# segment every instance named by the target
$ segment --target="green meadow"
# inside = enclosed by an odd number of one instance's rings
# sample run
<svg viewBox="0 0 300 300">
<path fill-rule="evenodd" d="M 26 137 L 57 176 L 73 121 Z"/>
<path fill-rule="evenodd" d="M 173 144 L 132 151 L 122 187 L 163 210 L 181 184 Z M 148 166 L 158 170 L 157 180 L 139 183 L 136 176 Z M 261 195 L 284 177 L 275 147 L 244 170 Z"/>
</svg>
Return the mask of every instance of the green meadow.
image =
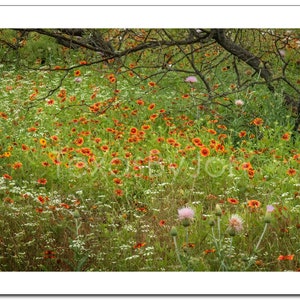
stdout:
<svg viewBox="0 0 300 300">
<path fill-rule="evenodd" d="M 177 50 L 163 47 L 134 52 L 123 57 L 104 60 L 101 54 L 82 47 L 73 49 L 60 45 L 52 38 L 31 31 L 22 41 L 15 30 L 1 30 L 0 135 L 0 271 L 7 271 L 225 271 L 299 271 L 300 267 L 300 182 L 299 178 L 300 148 L 300 134 L 294 130 L 296 113 L 284 103 L 283 84 L 276 81 L 276 92 L 271 92 L 260 76 L 245 63 L 233 58 L 215 42 L 194 50 L 188 45 L 179 46 Z M 293 44 L 284 48 L 291 62 L 286 69 L 289 80 L 300 83 L 297 61 L 297 38 L 293 37 Z M 159 33 L 142 30 L 133 34 L 122 35 L 124 42 L 121 47 L 133 47 L 151 34 L 154 42 Z M 275 73 L 285 67 L 271 52 L 269 57 Z M 111 37 L 112 44 L 121 33 L 112 29 L 105 31 L 105 36 Z M 249 40 L 255 54 L 262 45 Z M 181 30 L 170 30 L 169 34 L 182 35 Z M 17 50 L 12 50 L 9 45 L 15 43 L 19 45 Z M 190 67 L 192 63 L 198 66 L 198 73 Z M 205 87 L 204 81 L 211 87 L 211 95 Z M 240 84 L 255 80 L 258 84 Z M 262 58 L 268 59 L 267 50 Z M 273 42 L 266 39 L 267 46 Z"/>
</svg>

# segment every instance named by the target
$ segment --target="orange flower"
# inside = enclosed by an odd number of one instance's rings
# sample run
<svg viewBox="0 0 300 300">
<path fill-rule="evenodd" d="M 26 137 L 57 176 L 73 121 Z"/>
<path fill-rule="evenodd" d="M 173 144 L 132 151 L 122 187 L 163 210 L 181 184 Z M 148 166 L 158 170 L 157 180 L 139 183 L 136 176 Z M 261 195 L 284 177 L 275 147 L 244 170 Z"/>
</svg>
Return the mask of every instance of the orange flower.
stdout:
<svg viewBox="0 0 300 300">
<path fill-rule="evenodd" d="M 216 131 L 213 129 L 209 129 L 206 131 L 214 135 L 216 134 Z"/>
<path fill-rule="evenodd" d="M 173 138 L 168 138 L 167 141 L 168 144 L 172 145 L 176 143 L 176 140 Z"/>
<path fill-rule="evenodd" d="M 81 137 L 80 137 L 73 142 L 79 147 L 83 145 L 84 141 L 85 140 Z"/>
<path fill-rule="evenodd" d="M 166 221 L 164 220 L 160 220 L 159 222 L 159 226 L 165 226 L 166 225 Z"/>
<path fill-rule="evenodd" d="M 294 256 L 295 255 L 279 255 L 279 257 L 277 259 L 281 261 L 286 260 L 293 260 Z"/>
<path fill-rule="evenodd" d="M 55 254 L 54 251 L 50 250 L 46 250 L 48 251 L 44 251 L 44 259 L 54 259 L 55 258 Z"/>
<path fill-rule="evenodd" d="M 54 142 L 58 142 L 59 138 L 55 135 L 54 135 L 50 137 Z"/>
<path fill-rule="evenodd" d="M 227 130 L 227 127 L 224 125 L 218 125 L 217 127 L 220 129 Z"/>
<path fill-rule="evenodd" d="M 290 141 L 290 134 L 288 133 L 286 133 L 282 135 L 282 140 L 288 141 L 289 139 Z"/>
<path fill-rule="evenodd" d="M 196 137 L 197 138 L 193 138 L 192 141 L 194 145 L 199 147 L 203 146 L 202 142 L 200 138 Z"/>
<path fill-rule="evenodd" d="M 119 196 L 123 196 L 124 192 L 122 191 L 124 190 L 118 189 L 114 191 L 115 195 Z"/>
<path fill-rule="evenodd" d="M 22 163 L 20 162 L 15 162 L 12 166 L 13 169 L 18 169 L 22 167 Z"/>
<path fill-rule="evenodd" d="M 3 174 L 3 178 L 8 180 L 12 180 L 12 176 L 11 176 L 8 174 Z"/>
<path fill-rule="evenodd" d="M 213 249 L 208 249 L 204 250 L 205 255 L 206 254 L 213 253 L 217 250 Z"/>
<path fill-rule="evenodd" d="M 232 204 L 234 204 L 234 205 L 239 203 L 239 201 L 237 199 L 233 198 L 228 198 L 227 201 Z"/>
<path fill-rule="evenodd" d="M 158 114 L 153 114 L 148 118 L 151 120 L 155 120 L 158 116 Z"/>
<path fill-rule="evenodd" d="M 210 155 L 210 150 L 208 148 L 204 147 L 200 150 L 200 155 L 204 157 L 206 157 Z"/>
<path fill-rule="evenodd" d="M 253 178 L 255 174 L 255 170 L 253 168 L 249 168 L 248 171 L 248 175 L 250 179 L 254 179 Z"/>
<path fill-rule="evenodd" d="M 41 146 L 45 147 L 47 144 L 46 140 L 42 138 L 39 140 Z"/>
<path fill-rule="evenodd" d="M 288 174 L 286 175 L 293 176 L 298 172 L 295 170 L 296 169 L 291 168 L 289 169 L 288 169 L 286 173 Z"/>
<path fill-rule="evenodd" d="M 85 165 L 85 163 L 80 161 L 81 162 L 78 162 L 74 165 L 78 168 L 83 168 Z"/>
<path fill-rule="evenodd" d="M 29 149 L 29 147 L 27 145 L 23 144 L 22 143 L 22 147 L 21 145 L 23 151 L 28 151 Z"/>
<path fill-rule="evenodd" d="M 239 136 L 241 138 L 246 136 L 247 134 L 247 132 L 245 131 L 240 131 Z"/>
<path fill-rule="evenodd" d="M 111 160 L 111 164 L 114 165 L 120 165 L 122 163 L 120 159 L 116 158 L 115 158 Z"/>
<path fill-rule="evenodd" d="M 114 178 L 113 181 L 115 184 L 122 184 L 122 180 L 119 178 Z"/>
<path fill-rule="evenodd" d="M 260 126 L 264 123 L 263 119 L 259 118 L 256 118 L 250 123 L 253 124 L 256 126 Z"/>
<path fill-rule="evenodd" d="M 132 134 L 133 135 L 138 133 L 138 129 L 134 127 L 133 126 L 130 130 L 130 134 Z"/>
<path fill-rule="evenodd" d="M 144 101 L 141 99 L 139 99 L 135 102 L 139 105 L 144 105 Z"/>
<path fill-rule="evenodd" d="M 168 166 L 169 169 L 174 169 L 178 168 L 178 164 L 174 163 L 170 163 Z"/>
<path fill-rule="evenodd" d="M 148 130 L 152 127 L 150 125 L 146 124 L 144 125 L 142 125 L 142 129 L 144 130 Z"/>
<path fill-rule="evenodd" d="M 161 152 L 157 149 L 153 149 L 151 150 L 150 151 L 151 156 L 152 155 L 158 154 Z"/>
<path fill-rule="evenodd" d="M 154 109 L 156 105 L 154 104 L 156 103 L 152 103 L 148 106 L 148 110 L 150 110 Z"/>
<path fill-rule="evenodd" d="M 105 152 L 106 152 L 110 149 L 109 148 L 107 145 L 103 145 L 102 147 L 101 145 L 101 150 Z"/>
<path fill-rule="evenodd" d="M 45 198 L 43 196 L 39 195 L 38 198 L 38 199 L 40 202 L 40 203 L 44 204 L 45 202 Z"/>
<path fill-rule="evenodd" d="M 37 183 L 44 185 L 47 183 L 47 179 L 43 178 L 39 178 L 37 181 Z"/>
<path fill-rule="evenodd" d="M 81 75 L 81 71 L 80 70 L 76 70 L 74 73 L 74 77 L 75 76 L 77 77 Z"/>
<path fill-rule="evenodd" d="M 65 203 L 61 203 L 60 206 L 65 208 L 68 209 L 71 207 L 69 205 Z"/>
<path fill-rule="evenodd" d="M 116 78 L 114 77 L 112 77 L 108 80 L 112 83 L 115 83 L 116 82 Z"/>
<path fill-rule="evenodd" d="M 155 82 L 151 81 L 147 84 L 151 87 L 153 87 L 157 84 Z"/>
<path fill-rule="evenodd" d="M 246 162 L 244 163 L 243 163 L 241 167 L 242 167 L 243 170 L 247 170 L 252 169 L 252 166 L 250 162 Z"/>
<path fill-rule="evenodd" d="M 79 152 L 86 156 L 90 156 L 93 155 L 92 150 L 90 148 L 86 147 L 82 148 L 77 152 Z"/>
<path fill-rule="evenodd" d="M 138 243 L 133 246 L 134 249 L 138 249 L 145 246 L 147 244 L 145 243 Z"/>
<path fill-rule="evenodd" d="M 248 200 L 248 206 L 252 208 L 257 208 L 261 206 L 261 202 L 257 200 Z"/>
</svg>

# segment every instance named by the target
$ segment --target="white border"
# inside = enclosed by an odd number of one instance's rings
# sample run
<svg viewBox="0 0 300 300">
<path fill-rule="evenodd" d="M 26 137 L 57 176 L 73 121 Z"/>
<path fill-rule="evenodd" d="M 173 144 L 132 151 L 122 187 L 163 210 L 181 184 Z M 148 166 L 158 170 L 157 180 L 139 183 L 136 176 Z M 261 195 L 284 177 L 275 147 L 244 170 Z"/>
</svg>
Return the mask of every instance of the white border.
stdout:
<svg viewBox="0 0 300 300">
<path fill-rule="evenodd" d="M 284 1 L 280 0 L 242 0 L 244 1 L 236 0 L 225 1 L 223 0 L 184 0 L 186 1 L 178 0 L 131 0 L 127 1 L 121 0 L 88 0 L 84 1 L 80 0 L 45 0 L 41 1 L 37 0 L 32 0 L 24 2 L 24 0 L 1 0 L 0 6 L 5 5 L 36 5 L 40 6 L 55 5 L 67 5 L 71 6 L 78 5 L 117 5 L 115 6 L 124 5 L 135 5 L 139 6 L 154 5 L 162 6 L 160 5 L 167 5 L 171 6 L 178 5 L 212 5 L 216 6 L 225 5 L 236 5 L 240 6 L 255 5 L 261 6 L 262 5 L 267 5 L 271 6 L 278 5 L 299 5 L 299 0 L 288 0 Z"/>
<path fill-rule="evenodd" d="M 22 295 L 26 294 L 39 295 L 44 294 L 75 295 L 299 295 L 299 273 L 295 272 L 198 272 L 191 273 L 179 272 L 85 272 L 79 273 L 75 272 L 7 272 L 0 274 L 0 280 L 1 284 L 0 295 L 11 294 Z"/>
<path fill-rule="evenodd" d="M 299 28 L 300 6 L 247 6 L 166 6 L 55 6 L 1 6 L 0 28 L 51 28 L 55 27 L 66 28 L 177 28 L 199 28 L 203 27 L 210 28 L 238 28 Z"/>
<path fill-rule="evenodd" d="M 218 7 L 210 6 L 174 6 L 170 7 L 140 6 L 135 7 L 125 6 L 118 7 L 108 6 L 71 6 L 52 6 L 59 2 L 59 5 L 65 4 L 80 5 L 79 0 L 63 1 L 59 0 L 51 1 L 50 6 L 11 6 L 14 5 L 23 5 L 23 1 L 9 0 L 11 1 L 2 1 L 1 5 L 9 4 L 1 7 L 0 28 L 51 28 L 55 27 L 66 28 L 164 28 L 230 27 L 253 28 L 299 28 L 300 7 L 274 6 L 270 7 L 260 6 L 239 7 L 222 6 Z M 266 295 L 292 295 L 299 294 L 299 274 L 292 272 L 263 273 L 255 272 L 224 273 L 214 272 L 183 273 L 163 272 L 144 273 L 138 272 L 85 273 L 61 272 L 50 273 L 18 272 L 5 272 L 0 274 L 0 294 L 16 294 L 20 295 L 29 294 L 47 294 L 96 295 L 94 294 L 139 295 L 167 294 L 174 295 L 212 295 L 251 295 L 255 294 Z M 265 1 L 255 0 L 249 4 L 266 4 L 279 5 L 278 1 Z M 152 0 L 150 4 L 167 4 L 171 1 Z M 223 4 L 222 1 L 211 0 L 208 4 L 212 5 Z M 111 0 L 108 5 L 122 4 L 121 1 Z M 190 5 L 200 1 L 187 0 L 185 5 Z M 98 1 L 87 0 L 85 5 L 91 5 Z M 296 1 L 288 0 L 285 5 L 297 4 Z M 33 1 L 27 4 L 41 5 L 41 1 Z M 239 0 L 231 2 L 240 5 Z M 47 1 L 43 1 L 43 5 L 47 5 Z M 141 1 L 135 1 L 139 6 Z M 178 5 L 176 1 L 171 4 Z M 202 0 L 201 5 L 205 4 Z M 247 4 L 244 0 L 243 5 Z M 143 5 L 147 4 L 146 0 Z"/>
</svg>

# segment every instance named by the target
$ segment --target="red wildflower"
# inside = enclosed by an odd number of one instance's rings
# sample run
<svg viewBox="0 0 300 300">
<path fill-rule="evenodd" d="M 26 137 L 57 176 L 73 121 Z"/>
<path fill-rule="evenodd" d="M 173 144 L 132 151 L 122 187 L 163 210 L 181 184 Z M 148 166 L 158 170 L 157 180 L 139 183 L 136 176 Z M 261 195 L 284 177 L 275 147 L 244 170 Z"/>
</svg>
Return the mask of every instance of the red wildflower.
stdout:
<svg viewBox="0 0 300 300">
<path fill-rule="evenodd" d="M 44 185 L 47 183 L 47 179 L 43 178 L 39 178 L 37 181 L 37 183 Z"/>
<path fill-rule="evenodd" d="M 252 208 L 257 208 L 261 206 L 261 202 L 257 200 L 248 200 L 248 206 Z"/>
<path fill-rule="evenodd" d="M 4 173 L 3 178 L 8 180 L 12 180 L 12 176 L 8 175 L 10 174 L 5 174 Z"/>
<path fill-rule="evenodd" d="M 259 118 L 256 118 L 250 123 L 256 126 L 261 126 L 263 123 L 264 122 L 263 119 Z"/>
<path fill-rule="evenodd" d="M 206 157 L 210 155 L 210 150 L 208 148 L 204 147 L 200 150 L 200 155 L 204 157 Z"/>
<path fill-rule="evenodd" d="M 133 246 L 134 249 L 138 249 L 145 246 L 147 244 L 144 242 L 142 243 L 138 243 Z"/>
<path fill-rule="evenodd" d="M 293 260 L 294 256 L 295 255 L 279 255 L 279 257 L 277 259 L 281 261 L 284 260 Z"/>
<path fill-rule="evenodd" d="M 228 198 L 227 201 L 232 204 L 234 204 L 234 205 L 239 203 L 239 201 L 237 199 L 233 198 Z"/>
<path fill-rule="evenodd" d="M 292 176 L 296 175 L 297 171 L 295 169 L 291 168 L 289 169 L 288 169 L 286 173 L 288 174 L 286 175 Z"/>
<path fill-rule="evenodd" d="M 159 226 L 165 226 L 166 225 L 166 221 L 164 220 L 160 220 L 159 222 Z"/>
</svg>

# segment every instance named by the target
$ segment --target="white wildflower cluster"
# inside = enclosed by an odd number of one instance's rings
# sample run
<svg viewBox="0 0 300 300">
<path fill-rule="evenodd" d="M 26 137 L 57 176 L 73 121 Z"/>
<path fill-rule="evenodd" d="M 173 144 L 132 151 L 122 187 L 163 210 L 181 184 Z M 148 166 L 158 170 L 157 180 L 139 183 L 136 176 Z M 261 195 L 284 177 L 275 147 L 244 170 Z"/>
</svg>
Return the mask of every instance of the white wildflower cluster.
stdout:
<svg viewBox="0 0 300 300">
<path fill-rule="evenodd" d="M 69 246 L 69 248 L 75 251 L 76 252 L 84 252 L 88 250 L 85 247 L 85 242 L 83 240 L 84 236 L 82 235 L 78 235 L 76 239 L 72 240 Z"/>
</svg>

